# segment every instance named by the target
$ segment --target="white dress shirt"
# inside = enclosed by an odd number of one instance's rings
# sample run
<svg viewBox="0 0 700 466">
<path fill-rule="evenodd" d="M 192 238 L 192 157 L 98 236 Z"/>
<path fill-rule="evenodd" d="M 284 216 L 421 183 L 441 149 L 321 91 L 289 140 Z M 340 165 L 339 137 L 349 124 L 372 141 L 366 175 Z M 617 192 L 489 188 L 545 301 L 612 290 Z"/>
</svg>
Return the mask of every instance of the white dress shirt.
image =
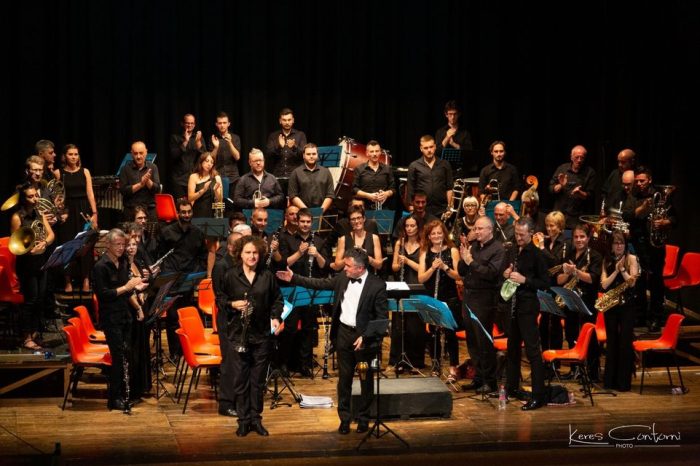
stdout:
<svg viewBox="0 0 700 466">
<path fill-rule="evenodd" d="M 349 281 L 341 302 L 341 312 L 340 319 L 341 323 L 352 327 L 356 327 L 356 319 L 359 302 L 364 285 L 365 286 L 368 276 L 368 271 L 366 270 L 364 274 L 358 278 L 362 281 L 360 282 L 355 282 Z"/>
</svg>

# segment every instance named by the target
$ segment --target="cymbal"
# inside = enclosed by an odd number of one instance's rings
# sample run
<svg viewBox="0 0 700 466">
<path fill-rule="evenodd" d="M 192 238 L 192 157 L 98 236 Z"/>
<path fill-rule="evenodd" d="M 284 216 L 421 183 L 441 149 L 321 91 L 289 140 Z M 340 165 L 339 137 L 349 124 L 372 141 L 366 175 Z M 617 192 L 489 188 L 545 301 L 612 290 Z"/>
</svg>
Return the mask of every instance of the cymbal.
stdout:
<svg viewBox="0 0 700 466">
<path fill-rule="evenodd" d="M 6 211 L 12 208 L 18 204 L 19 200 L 19 192 L 16 192 L 5 201 L 0 208 L 1 211 Z"/>
</svg>

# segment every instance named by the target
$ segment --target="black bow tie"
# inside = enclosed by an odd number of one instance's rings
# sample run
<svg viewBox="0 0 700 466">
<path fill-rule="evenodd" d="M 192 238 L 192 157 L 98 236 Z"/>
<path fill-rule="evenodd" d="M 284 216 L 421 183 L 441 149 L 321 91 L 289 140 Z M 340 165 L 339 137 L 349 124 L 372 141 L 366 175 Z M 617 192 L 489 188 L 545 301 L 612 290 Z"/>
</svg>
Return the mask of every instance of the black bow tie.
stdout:
<svg viewBox="0 0 700 466">
<path fill-rule="evenodd" d="M 351 283 L 362 283 L 362 278 L 351 278 L 349 279 Z"/>
</svg>

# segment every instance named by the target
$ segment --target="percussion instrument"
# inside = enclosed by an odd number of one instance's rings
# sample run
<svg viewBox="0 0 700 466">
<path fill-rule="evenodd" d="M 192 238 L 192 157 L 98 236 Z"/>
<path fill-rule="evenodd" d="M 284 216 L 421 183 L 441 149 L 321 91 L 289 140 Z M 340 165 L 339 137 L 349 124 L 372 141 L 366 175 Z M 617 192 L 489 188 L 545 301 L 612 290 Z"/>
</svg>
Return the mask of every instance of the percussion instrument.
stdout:
<svg viewBox="0 0 700 466">
<path fill-rule="evenodd" d="M 339 167 L 328 167 L 333 178 L 335 189 L 335 204 L 338 209 L 344 211 L 350 199 L 353 197 L 352 186 L 354 178 L 354 172 L 359 165 L 369 161 L 366 152 L 366 145 L 361 144 L 350 138 L 343 136 L 340 140 L 338 144 L 341 148 Z M 383 148 L 379 158 L 379 162 L 386 165 L 391 165 L 391 154 Z"/>
</svg>

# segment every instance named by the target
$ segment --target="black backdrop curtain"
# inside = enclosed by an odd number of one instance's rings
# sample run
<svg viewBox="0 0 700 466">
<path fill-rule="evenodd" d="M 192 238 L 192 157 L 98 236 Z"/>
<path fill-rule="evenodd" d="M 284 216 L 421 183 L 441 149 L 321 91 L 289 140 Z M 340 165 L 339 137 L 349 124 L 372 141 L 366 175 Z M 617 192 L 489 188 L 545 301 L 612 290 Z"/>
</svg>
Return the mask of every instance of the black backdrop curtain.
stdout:
<svg viewBox="0 0 700 466">
<path fill-rule="evenodd" d="M 654 169 L 656 182 L 678 184 L 675 203 L 685 216 L 673 239 L 686 248 L 700 250 L 696 232 L 697 210 L 691 207 L 699 191 L 688 170 L 696 80 L 688 71 L 698 67 L 697 15 L 694 1 L 673 1 L 650 4 L 609 1 L 564 2 L 434 1 L 429 2 L 355 1 L 240 2 L 216 0 L 202 2 L 130 1 L 15 2 L 5 5 L 1 21 L 5 58 L 0 123 L 6 132 L 6 141 L 0 148 L 6 166 L 0 175 L 7 196 L 21 175 L 24 161 L 39 138 L 52 139 L 59 148 L 68 142 L 78 144 L 85 164 L 96 175 L 112 174 L 133 140 L 143 139 L 151 152 L 157 152 L 162 178 L 168 179 L 168 139 L 184 113 L 191 112 L 206 135 L 211 134 L 216 113 L 221 109 L 231 115 L 232 131 L 241 135 L 244 152 L 263 145 L 269 132 L 277 128 L 278 109 L 288 106 L 295 110 L 296 126 L 318 145 L 333 145 L 343 134 L 364 142 L 374 137 L 393 153 L 395 165 L 405 166 L 419 156 L 418 139 L 445 124 L 441 109 L 447 99 L 457 99 L 463 108 L 462 124 L 471 131 L 476 151 L 472 165 L 477 168 L 489 162 L 487 147 L 495 138 L 507 141 L 508 158 L 525 174 L 535 174 L 544 187 L 557 164 L 567 161 L 571 146 L 582 143 L 589 149 L 589 161 L 603 179 L 615 165 L 616 152 L 630 146 Z M 548 198 L 542 186 L 543 207 L 548 207 Z"/>
</svg>

